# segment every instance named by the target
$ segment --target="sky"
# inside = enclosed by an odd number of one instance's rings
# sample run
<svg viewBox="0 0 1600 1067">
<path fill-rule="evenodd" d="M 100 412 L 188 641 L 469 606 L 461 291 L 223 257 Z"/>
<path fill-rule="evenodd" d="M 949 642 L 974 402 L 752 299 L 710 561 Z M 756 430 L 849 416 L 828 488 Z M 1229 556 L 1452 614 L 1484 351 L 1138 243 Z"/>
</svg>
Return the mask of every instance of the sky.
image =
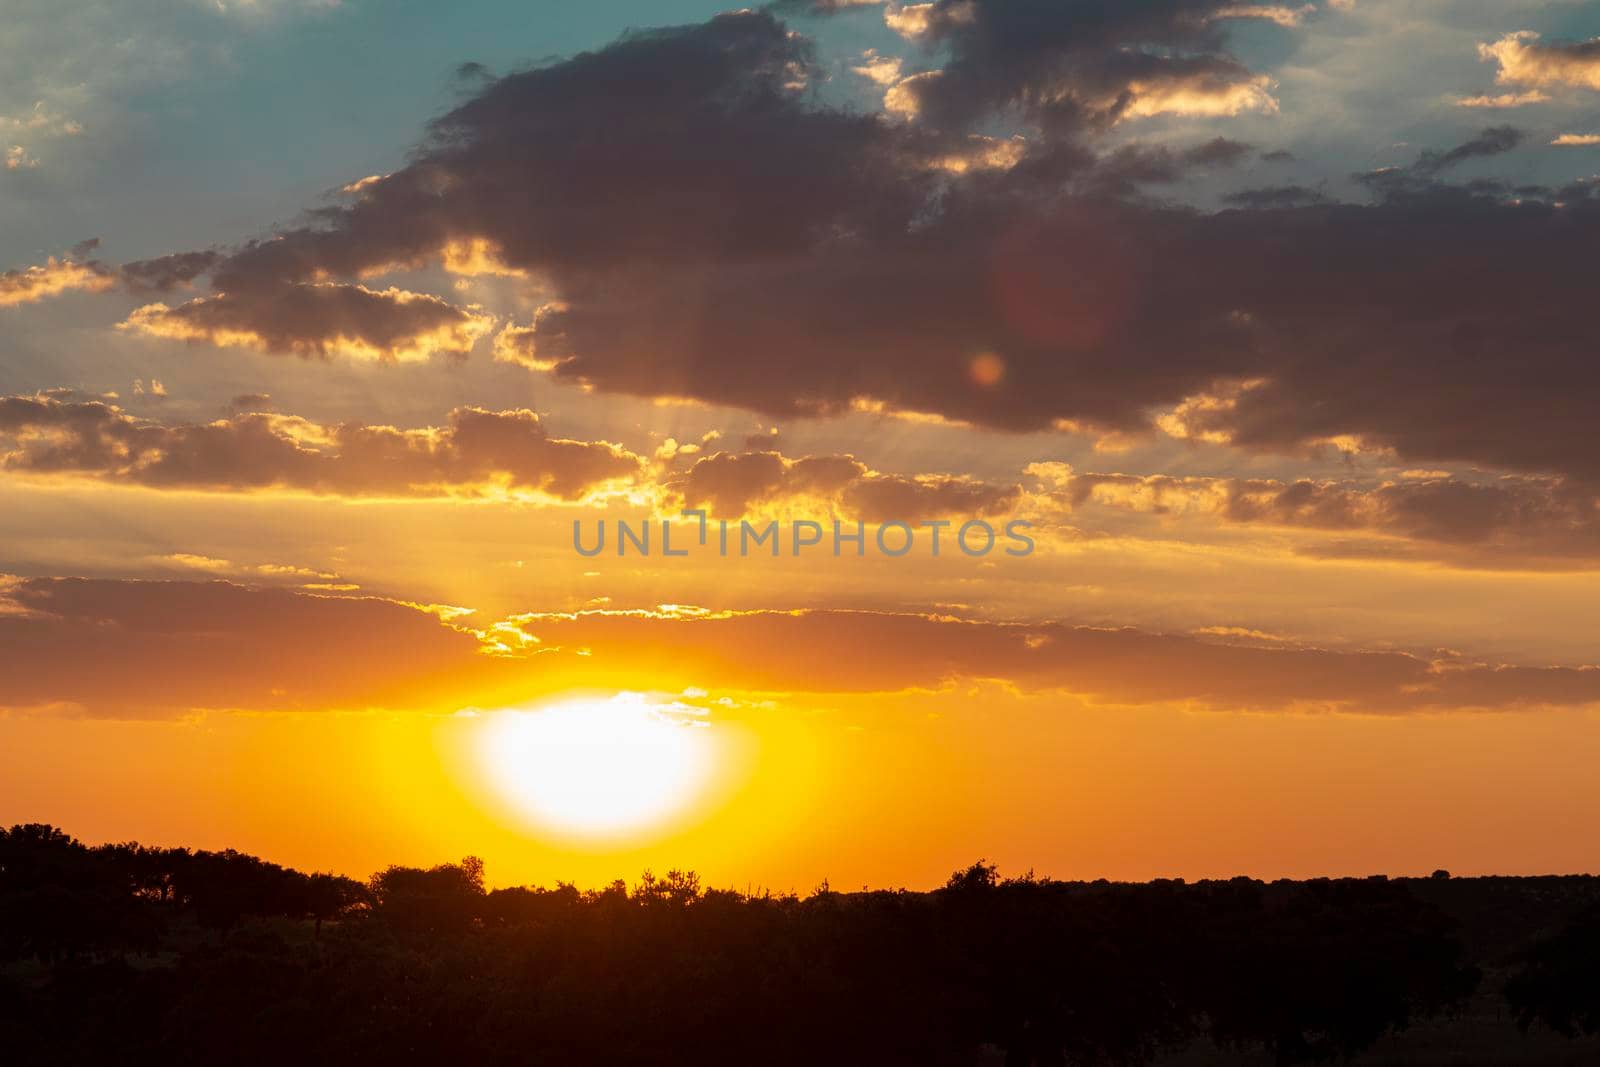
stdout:
<svg viewBox="0 0 1600 1067">
<path fill-rule="evenodd" d="M 0 55 L 0 822 L 49 821 L 86 840 L 240 848 L 297 867 L 349 873 L 483 856 L 491 883 L 597 883 L 677 866 L 738 888 L 934 884 L 978 858 L 1063 879 L 1592 871 L 1585 833 L 1599 814 L 1600 473 L 1591 429 L 1600 391 L 1592 267 L 1600 231 L 1600 8 L 1579 1 L 789 0 L 737 12 L 696 3 L 428 4 L 398 0 L 73 0 L 15 0 Z M 779 533 L 741 554 L 742 529 Z M 647 554 L 618 527 L 654 534 Z"/>
</svg>

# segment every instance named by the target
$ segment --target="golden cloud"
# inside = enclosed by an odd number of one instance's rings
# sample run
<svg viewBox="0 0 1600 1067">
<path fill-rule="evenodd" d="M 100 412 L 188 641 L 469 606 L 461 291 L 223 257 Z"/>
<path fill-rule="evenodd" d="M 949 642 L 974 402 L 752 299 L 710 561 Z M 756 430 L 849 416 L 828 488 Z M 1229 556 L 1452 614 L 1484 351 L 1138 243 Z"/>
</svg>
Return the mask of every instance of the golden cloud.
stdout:
<svg viewBox="0 0 1600 1067">
<path fill-rule="evenodd" d="M 100 292 L 108 290 L 116 285 L 116 275 L 97 262 L 82 262 L 51 257 L 43 264 L 0 273 L 0 306 L 11 306 L 33 302 L 73 290 Z"/>
<path fill-rule="evenodd" d="M 1544 86 L 1567 86 L 1600 90 L 1600 38 L 1570 43 L 1541 43 L 1540 35 L 1533 31 L 1524 30 L 1508 34 L 1496 41 L 1478 46 L 1480 59 L 1498 64 L 1497 81 L 1502 83 Z"/>
</svg>

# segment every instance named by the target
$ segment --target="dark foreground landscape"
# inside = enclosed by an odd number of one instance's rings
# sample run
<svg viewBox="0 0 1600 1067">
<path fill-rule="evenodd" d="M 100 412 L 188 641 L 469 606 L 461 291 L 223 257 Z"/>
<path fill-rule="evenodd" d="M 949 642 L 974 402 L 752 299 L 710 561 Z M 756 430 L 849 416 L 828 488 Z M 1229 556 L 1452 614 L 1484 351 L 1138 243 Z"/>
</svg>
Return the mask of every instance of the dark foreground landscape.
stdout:
<svg viewBox="0 0 1600 1067">
<path fill-rule="evenodd" d="M 484 889 L 482 864 L 472 859 L 427 870 L 392 866 L 366 882 L 289 870 L 239 853 L 117 845 L 86 847 L 50 826 L 19 825 L 0 835 L 0 1061 L 21 1064 L 137 1063 L 782 1064 L 1292 1064 L 1353 1058 L 1372 1064 L 1580 1064 L 1599 1060 L 1600 880 L 1589 876 L 1333 880 L 1116 883 L 1005 879 L 983 863 L 955 874 L 941 890 L 755 895 L 702 887 L 693 874 L 644 875 L 635 886 Z"/>
</svg>

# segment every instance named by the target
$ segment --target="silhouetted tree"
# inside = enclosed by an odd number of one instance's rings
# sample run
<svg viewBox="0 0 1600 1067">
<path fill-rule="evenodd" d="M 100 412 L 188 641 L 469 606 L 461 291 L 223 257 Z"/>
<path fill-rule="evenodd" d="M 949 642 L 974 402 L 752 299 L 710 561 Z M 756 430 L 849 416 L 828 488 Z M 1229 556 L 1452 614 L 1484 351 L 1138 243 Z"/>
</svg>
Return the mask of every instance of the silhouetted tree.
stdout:
<svg viewBox="0 0 1600 1067">
<path fill-rule="evenodd" d="M 411 933 L 432 934 L 459 933 L 481 917 L 485 895 L 482 860 L 469 856 L 457 864 L 446 864 L 427 869 L 392 866 L 372 877 L 369 887 L 377 916 L 394 929 Z"/>
<path fill-rule="evenodd" d="M 1520 955 L 1520 967 L 1507 981 L 1504 993 L 1515 1013 L 1519 1026 L 1525 1031 L 1537 1021 L 1567 1037 L 1600 1032 L 1600 908 L 1590 906 L 1555 934 L 1542 939 Z"/>
</svg>

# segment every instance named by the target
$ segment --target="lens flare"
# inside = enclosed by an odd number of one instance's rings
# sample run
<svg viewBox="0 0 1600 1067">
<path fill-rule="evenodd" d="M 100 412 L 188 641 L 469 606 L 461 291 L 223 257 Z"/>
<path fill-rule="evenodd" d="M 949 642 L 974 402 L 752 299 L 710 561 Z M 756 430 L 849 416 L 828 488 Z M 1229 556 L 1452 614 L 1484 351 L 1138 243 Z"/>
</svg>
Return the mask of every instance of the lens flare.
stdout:
<svg viewBox="0 0 1600 1067">
<path fill-rule="evenodd" d="M 1004 361 L 999 355 L 991 352 L 983 352 L 972 358 L 968 365 L 968 376 L 973 383 L 985 388 L 992 388 L 1000 384 L 1004 377 L 1006 369 Z"/>
</svg>

